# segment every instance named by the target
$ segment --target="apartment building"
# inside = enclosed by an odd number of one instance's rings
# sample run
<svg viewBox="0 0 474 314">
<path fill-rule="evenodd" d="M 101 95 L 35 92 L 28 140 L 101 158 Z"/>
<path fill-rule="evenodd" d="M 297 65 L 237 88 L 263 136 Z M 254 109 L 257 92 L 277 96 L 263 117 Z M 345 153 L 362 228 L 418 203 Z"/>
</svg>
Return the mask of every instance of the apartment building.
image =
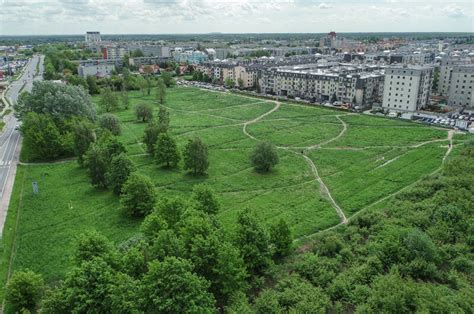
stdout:
<svg viewBox="0 0 474 314">
<path fill-rule="evenodd" d="M 411 112 L 422 109 L 429 104 L 430 95 L 433 76 L 433 67 L 425 66 L 398 66 L 385 69 L 385 76 L 382 107 L 391 111 L 404 112 Z"/>
<path fill-rule="evenodd" d="M 101 51 L 104 59 L 111 59 L 113 60 L 118 59 L 122 59 L 128 53 L 128 49 L 124 47 L 114 46 L 106 46 L 108 47 L 103 47 Z"/>
<path fill-rule="evenodd" d="M 117 66 L 121 66 L 121 59 L 111 60 L 105 60 L 100 59 L 96 60 L 81 61 L 78 67 L 78 76 L 85 78 L 88 76 L 105 77 L 110 76 Z"/>
<path fill-rule="evenodd" d="M 158 65 L 166 62 L 170 60 L 170 58 L 168 57 L 137 57 L 133 58 L 129 58 L 129 65 L 139 67 L 143 65 L 151 65 L 158 64 Z"/>
<path fill-rule="evenodd" d="M 359 105 L 369 105 L 381 100 L 383 81 L 383 74 L 375 67 L 367 68 L 361 67 L 359 68 L 347 67 L 325 68 L 314 64 L 311 65 L 273 68 L 265 71 L 261 74 L 260 84 L 262 93 L 268 93 L 283 96 L 297 97 L 310 100 L 319 101 L 329 101 L 334 99 L 345 102 L 352 103 Z"/>
<path fill-rule="evenodd" d="M 199 51 L 185 51 L 181 52 L 176 50 L 173 54 L 174 59 L 178 62 L 193 64 L 200 64 L 207 61 L 208 57 L 206 53 Z"/>
<path fill-rule="evenodd" d="M 468 57 L 455 56 L 451 57 L 447 56 L 444 56 L 441 61 L 439 74 L 438 87 L 437 91 L 440 95 L 444 96 L 448 96 L 450 93 L 449 89 L 450 89 L 451 83 L 452 77 L 451 79 L 453 68 L 457 66 L 460 66 L 472 63 L 472 59 Z"/>
<path fill-rule="evenodd" d="M 464 65 L 454 66 L 451 72 L 451 80 L 449 90 L 448 104 L 451 106 L 464 107 L 470 109 L 474 109 L 474 99 L 473 95 L 474 89 L 474 64 L 469 65 Z"/>
</svg>

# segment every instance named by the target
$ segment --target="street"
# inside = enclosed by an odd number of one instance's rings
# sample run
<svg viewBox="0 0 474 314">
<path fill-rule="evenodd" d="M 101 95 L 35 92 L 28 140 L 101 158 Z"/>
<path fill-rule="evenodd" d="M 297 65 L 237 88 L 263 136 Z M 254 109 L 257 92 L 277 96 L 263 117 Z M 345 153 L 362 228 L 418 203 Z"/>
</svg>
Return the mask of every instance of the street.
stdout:
<svg viewBox="0 0 474 314">
<path fill-rule="evenodd" d="M 2 133 L 0 136 L 0 237 L 2 234 L 10 199 L 14 183 L 17 165 L 19 158 L 21 143 L 21 136 L 17 128 L 19 124 L 12 112 L 3 118 L 5 125 Z M 26 66 L 22 75 L 19 79 L 15 81 L 11 84 L 6 96 L 12 104 L 16 102 L 21 92 L 26 91 L 30 91 L 33 85 L 33 81 L 42 79 L 43 65 L 44 57 L 34 55 Z M 38 75 L 35 76 L 38 62 L 40 62 L 39 71 Z"/>
</svg>

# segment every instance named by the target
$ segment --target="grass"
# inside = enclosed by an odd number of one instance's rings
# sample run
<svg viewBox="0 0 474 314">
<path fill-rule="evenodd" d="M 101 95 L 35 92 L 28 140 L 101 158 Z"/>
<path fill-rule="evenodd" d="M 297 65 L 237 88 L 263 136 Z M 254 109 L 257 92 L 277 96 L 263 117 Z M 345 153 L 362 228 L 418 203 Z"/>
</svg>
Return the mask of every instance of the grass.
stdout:
<svg viewBox="0 0 474 314">
<path fill-rule="evenodd" d="M 145 151 L 145 145 L 141 142 L 146 123 L 138 122 L 134 115 L 134 106 L 140 103 L 154 103 L 154 95 L 144 96 L 139 92 L 130 92 L 131 108 L 113 113 L 122 121 L 122 133 L 119 138 L 126 146 L 129 154 L 141 173 L 148 175 L 156 186 L 159 197 L 171 195 L 187 198 L 195 184 L 206 182 L 216 191 L 222 204 L 218 217 L 222 224 L 231 232 L 234 228 L 237 215 L 240 209 L 251 208 L 268 225 L 283 218 L 289 223 L 295 238 L 311 234 L 337 224 L 339 219 L 331 205 L 321 194 L 318 182 L 299 150 L 294 151 L 279 149 L 280 163 L 271 173 L 263 175 L 255 172 L 250 166 L 249 155 L 257 142 L 243 134 L 243 125 L 274 108 L 275 102 L 229 94 L 217 93 L 190 88 L 174 88 L 167 91 L 167 106 L 170 112 L 171 124 L 170 131 L 181 150 L 190 138 L 199 137 L 209 146 L 210 169 L 207 176 L 196 178 L 185 174 L 181 169 L 174 170 L 160 169 Z M 445 139 L 448 132 L 403 121 L 353 115 L 318 107 L 282 103 L 280 109 L 247 126 L 247 131 L 258 140 L 268 140 L 278 145 L 295 147 L 313 145 L 327 141 L 339 135 L 344 128 L 337 115 L 347 123 L 348 129 L 340 138 L 308 153 L 317 167 L 320 175 L 336 201 L 348 216 L 415 181 L 439 167 L 448 141 L 440 141 L 416 147 L 411 146 L 435 139 Z M 79 167 L 75 161 L 62 163 L 19 167 L 2 244 L 1 275 L 5 279 L 11 255 L 14 269 L 29 268 L 42 274 L 50 283 L 61 279 L 70 267 L 73 243 L 76 236 L 84 231 L 96 229 L 117 243 L 125 240 L 137 232 L 140 221 L 127 218 L 119 211 L 119 199 L 109 191 L 93 189 L 85 170 Z M 31 181 L 39 181 L 40 195 L 32 195 Z M 23 146 L 22 156 L 28 155 L 28 148 Z M 159 110 L 155 104 L 155 115 Z"/>
</svg>

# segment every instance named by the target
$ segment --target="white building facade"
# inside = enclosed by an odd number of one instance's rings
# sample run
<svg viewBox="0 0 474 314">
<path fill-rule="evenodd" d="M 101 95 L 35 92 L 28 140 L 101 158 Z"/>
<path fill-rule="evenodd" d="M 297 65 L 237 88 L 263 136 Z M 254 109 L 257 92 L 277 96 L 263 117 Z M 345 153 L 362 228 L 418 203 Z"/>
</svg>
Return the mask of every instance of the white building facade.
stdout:
<svg viewBox="0 0 474 314">
<path fill-rule="evenodd" d="M 385 75 L 383 97 L 382 107 L 391 111 L 402 112 L 413 112 L 421 109 L 429 104 L 431 88 L 433 76 L 433 67 L 415 66 L 404 66 L 402 67 L 390 67 L 385 70 Z"/>
</svg>

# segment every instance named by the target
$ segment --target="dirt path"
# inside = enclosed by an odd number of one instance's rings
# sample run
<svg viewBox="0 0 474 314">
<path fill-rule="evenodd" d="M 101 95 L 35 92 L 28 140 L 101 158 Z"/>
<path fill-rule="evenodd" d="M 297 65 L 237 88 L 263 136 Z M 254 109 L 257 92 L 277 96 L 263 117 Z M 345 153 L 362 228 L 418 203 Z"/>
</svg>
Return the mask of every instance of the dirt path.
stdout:
<svg viewBox="0 0 474 314">
<path fill-rule="evenodd" d="M 337 115 L 337 119 L 343 124 L 343 130 L 335 137 L 319 144 L 307 147 L 303 147 L 303 152 L 299 153 L 292 151 L 292 147 L 277 146 L 277 148 L 292 152 L 303 157 L 309 166 L 310 166 L 311 170 L 320 186 L 321 195 L 327 199 L 331 203 L 332 207 L 336 210 L 337 215 L 340 217 L 341 223 L 345 224 L 347 223 L 347 219 L 343 211 L 337 203 L 336 203 L 329 190 L 319 175 L 317 168 L 314 162 L 306 155 L 306 151 L 307 151 L 336 140 L 342 136 L 346 132 L 347 128 L 347 124 Z M 275 102 L 276 104 L 274 108 L 267 112 L 255 118 L 244 123 L 243 127 L 243 131 L 246 136 L 254 140 L 259 140 L 252 135 L 248 133 L 247 128 L 248 125 L 255 123 L 274 112 L 280 108 L 280 102 Z"/>
<path fill-rule="evenodd" d="M 243 133 L 247 136 L 253 139 L 258 141 L 259 140 L 252 135 L 247 132 L 247 126 L 249 125 L 257 122 L 266 116 L 269 115 L 274 112 L 280 108 L 280 102 L 275 102 L 275 107 L 273 108 L 269 111 L 257 117 L 252 120 L 243 123 Z"/>
<path fill-rule="evenodd" d="M 340 207 L 335 201 L 330 192 L 328 188 L 323 181 L 319 175 L 317 168 L 314 162 L 307 156 L 303 153 L 302 155 L 306 161 L 310 166 L 313 173 L 316 179 L 320 185 L 320 188 L 322 196 L 327 198 L 330 202 L 332 206 L 336 211 L 337 214 L 340 218 L 342 224 L 346 224 L 348 221 L 343 211 Z"/>
<path fill-rule="evenodd" d="M 342 123 L 343 127 L 342 131 L 335 137 L 320 143 L 312 146 L 307 147 L 308 150 L 312 150 L 318 148 L 319 148 L 323 145 L 325 145 L 332 142 L 337 140 L 344 135 L 347 130 L 347 124 L 340 118 L 340 114 L 335 117 Z"/>
</svg>

